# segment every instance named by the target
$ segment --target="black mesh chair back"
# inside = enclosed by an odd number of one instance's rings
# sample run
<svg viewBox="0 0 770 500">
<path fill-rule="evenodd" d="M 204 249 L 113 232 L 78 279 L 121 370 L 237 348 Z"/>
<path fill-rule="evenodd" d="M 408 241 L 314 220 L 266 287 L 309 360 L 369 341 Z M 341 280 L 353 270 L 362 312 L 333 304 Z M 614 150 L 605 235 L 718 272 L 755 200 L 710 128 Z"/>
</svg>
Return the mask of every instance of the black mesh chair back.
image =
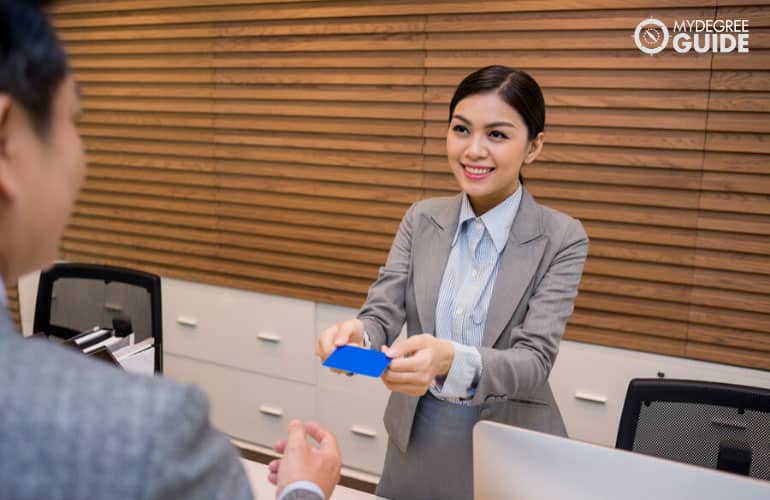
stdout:
<svg viewBox="0 0 770 500">
<path fill-rule="evenodd" d="M 736 385 L 685 380 L 647 379 L 633 379 L 629 385 L 617 435 L 616 448 L 623 449 L 673 460 L 737 473 L 770 481 L 770 390 Z"/>
<path fill-rule="evenodd" d="M 33 328 L 35 332 L 41 332 L 65 339 L 96 326 L 111 327 L 115 317 L 127 317 L 131 322 L 137 342 L 153 336 L 155 349 L 155 371 L 162 374 L 162 323 L 160 278 L 156 275 L 124 268 L 80 263 L 59 263 L 40 273 Z"/>
</svg>

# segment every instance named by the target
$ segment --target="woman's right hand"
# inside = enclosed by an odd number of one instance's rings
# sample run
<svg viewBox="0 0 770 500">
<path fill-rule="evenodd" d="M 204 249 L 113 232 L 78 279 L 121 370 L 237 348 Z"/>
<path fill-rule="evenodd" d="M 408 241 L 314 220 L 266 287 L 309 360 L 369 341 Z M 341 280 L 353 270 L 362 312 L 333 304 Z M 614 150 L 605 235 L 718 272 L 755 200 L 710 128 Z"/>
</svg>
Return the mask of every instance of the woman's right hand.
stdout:
<svg viewBox="0 0 770 500">
<path fill-rule="evenodd" d="M 350 344 L 363 347 L 364 333 L 364 326 L 362 321 L 354 318 L 340 322 L 326 329 L 320 333 L 317 344 L 316 353 L 322 362 L 328 358 L 336 348 L 343 345 Z"/>
</svg>

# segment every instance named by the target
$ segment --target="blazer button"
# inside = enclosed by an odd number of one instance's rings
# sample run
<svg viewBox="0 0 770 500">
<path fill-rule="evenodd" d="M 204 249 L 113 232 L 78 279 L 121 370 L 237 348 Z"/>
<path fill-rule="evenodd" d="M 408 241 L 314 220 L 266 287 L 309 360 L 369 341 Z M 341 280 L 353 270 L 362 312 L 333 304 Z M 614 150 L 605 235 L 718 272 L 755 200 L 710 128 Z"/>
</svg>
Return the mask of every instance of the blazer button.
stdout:
<svg viewBox="0 0 770 500">
<path fill-rule="evenodd" d="M 483 408 L 480 413 L 480 417 L 483 418 L 488 418 L 490 417 L 492 413 L 491 409 L 487 408 Z"/>
</svg>

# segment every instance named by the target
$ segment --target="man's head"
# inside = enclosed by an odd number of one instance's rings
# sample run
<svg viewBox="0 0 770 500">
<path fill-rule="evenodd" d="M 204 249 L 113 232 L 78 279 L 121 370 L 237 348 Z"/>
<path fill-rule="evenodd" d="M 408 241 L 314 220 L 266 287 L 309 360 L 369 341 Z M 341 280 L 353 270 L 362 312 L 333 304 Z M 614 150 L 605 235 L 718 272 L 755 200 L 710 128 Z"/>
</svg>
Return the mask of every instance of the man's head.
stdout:
<svg viewBox="0 0 770 500">
<path fill-rule="evenodd" d="M 6 281 L 13 281 L 20 275 L 46 265 L 56 257 L 61 236 L 84 175 L 84 164 L 82 146 L 75 124 L 79 109 L 79 101 L 74 80 L 69 69 L 63 48 L 42 11 L 41 3 L 30 0 L 0 0 L 0 273 Z"/>
</svg>

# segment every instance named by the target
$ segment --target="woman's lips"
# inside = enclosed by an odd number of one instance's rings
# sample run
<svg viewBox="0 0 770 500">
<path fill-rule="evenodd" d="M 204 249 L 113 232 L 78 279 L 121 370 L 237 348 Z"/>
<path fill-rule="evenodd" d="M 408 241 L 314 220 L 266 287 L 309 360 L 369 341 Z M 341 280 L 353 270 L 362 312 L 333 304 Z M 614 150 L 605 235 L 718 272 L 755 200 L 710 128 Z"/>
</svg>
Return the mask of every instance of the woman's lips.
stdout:
<svg viewBox="0 0 770 500">
<path fill-rule="evenodd" d="M 477 165 L 468 165 L 461 163 L 464 175 L 469 178 L 475 180 L 479 180 L 485 178 L 491 174 L 495 169 L 494 167 L 483 166 Z"/>
</svg>

